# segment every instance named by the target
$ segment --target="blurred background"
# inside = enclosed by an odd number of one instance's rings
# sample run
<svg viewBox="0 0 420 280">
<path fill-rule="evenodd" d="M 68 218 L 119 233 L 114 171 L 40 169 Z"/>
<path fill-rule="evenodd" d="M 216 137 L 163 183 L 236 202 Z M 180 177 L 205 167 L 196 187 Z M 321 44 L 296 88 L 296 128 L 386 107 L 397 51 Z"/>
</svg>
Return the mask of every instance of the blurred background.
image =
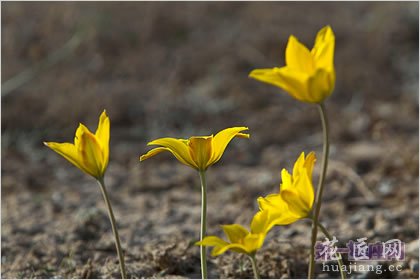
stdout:
<svg viewBox="0 0 420 280">
<path fill-rule="evenodd" d="M 72 142 L 79 121 L 95 131 L 100 113 L 106 109 L 111 121 L 111 153 L 106 179 L 126 256 L 127 269 L 130 277 L 161 278 L 200 277 L 199 249 L 191 244 L 199 238 L 200 208 L 199 176 L 191 169 L 180 164 L 168 152 L 140 164 L 138 157 L 148 150 L 147 142 L 159 137 L 187 138 L 193 135 L 209 135 L 230 126 L 249 126 L 252 139 L 234 139 L 219 163 L 208 171 L 208 234 L 223 236 L 219 224 L 240 223 L 247 227 L 257 208 L 256 198 L 278 191 L 281 168 L 291 169 L 300 152 L 314 150 L 320 159 L 322 148 L 321 124 L 315 106 L 299 103 L 279 89 L 248 78 L 250 70 L 284 65 L 284 52 L 289 35 L 293 34 L 311 49 L 317 31 L 327 24 L 331 24 L 336 36 L 336 89 L 326 103 L 331 125 L 331 155 L 321 220 L 344 247 L 349 240 L 366 237 L 370 243 L 398 238 L 406 243 L 406 258 L 401 272 L 358 272 L 351 275 L 360 278 L 418 278 L 418 169 L 418 115 L 419 7 L 417 2 L 175 2 L 123 2 L 119 3 L 77 2 L 3 2 L 2 7 L 2 90 L 1 109 L 2 189 L 1 274 L 3 278 L 91 278 L 120 277 L 111 230 L 99 189 L 93 180 L 43 145 L 43 141 Z M 310 223 L 300 221 L 292 225 L 274 229 L 257 257 L 262 278 L 305 278 L 310 241 Z M 212 278 L 252 278 L 252 269 L 246 257 L 232 253 L 209 259 L 209 273 Z M 319 266 L 317 273 L 320 278 L 337 277 L 337 272 L 323 272 Z M 319 161 L 313 178 L 315 183 L 319 173 Z"/>
</svg>

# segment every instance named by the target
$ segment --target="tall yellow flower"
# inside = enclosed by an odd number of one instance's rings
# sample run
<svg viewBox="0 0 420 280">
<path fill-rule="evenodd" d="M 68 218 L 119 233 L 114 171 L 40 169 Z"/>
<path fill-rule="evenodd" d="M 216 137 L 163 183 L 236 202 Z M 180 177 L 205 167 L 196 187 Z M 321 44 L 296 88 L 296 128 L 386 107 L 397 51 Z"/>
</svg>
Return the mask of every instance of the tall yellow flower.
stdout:
<svg viewBox="0 0 420 280">
<path fill-rule="evenodd" d="M 94 177 L 98 181 L 108 212 L 112 229 L 114 236 L 117 253 L 119 260 L 120 270 L 122 279 L 126 279 L 125 261 L 117 227 L 110 200 L 105 186 L 104 175 L 108 165 L 109 159 L 110 122 L 105 110 L 100 115 L 98 127 L 94 135 L 87 127 L 82 124 L 77 128 L 73 144 L 69 143 L 43 142 L 45 145 L 55 151 L 81 170 Z"/>
<path fill-rule="evenodd" d="M 223 225 L 222 228 L 229 241 L 228 242 L 216 236 L 206 236 L 203 240 L 196 243 L 196 245 L 200 245 L 214 247 L 211 254 L 213 256 L 217 256 L 224 253 L 228 250 L 249 255 L 255 254 L 257 250 L 262 247 L 266 234 L 266 225 L 268 222 L 268 211 L 260 211 L 254 216 L 250 226 L 251 232 L 239 224 Z"/>
<path fill-rule="evenodd" d="M 315 154 L 311 151 L 306 157 L 303 151 L 295 163 L 294 166 L 292 175 L 284 168 L 281 173 L 282 182 L 279 194 L 272 194 L 265 197 L 259 197 L 258 202 L 261 210 L 269 212 L 269 222 L 265 230 L 267 230 L 276 225 L 286 225 L 303 218 L 310 217 L 314 200 L 314 191 L 312 183 L 312 177 L 313 167 L 316 160 Z"/>
<path fill-rule="evenodd" d="M 296 99 L 303 102 L 314 103 L 320 103 L 330 95 L 334 89 L 335 83 L 334 53 L 335 43 L 335 37 L 333 31 L 330 26 L 325 26 L 317 34 L 314 46 L 311 51 L 299 41 L 294 35 L 290 35 L 286 49 L 286 66 L 280 68 L 276 67 L 271 69 L 256 69 L 251 72 L 249 76 L 254 79 L 280 87 Z"/>
<path fill-rule="evenodd" d="M 221 131 L 214 136 L 194 136 L 188 139 L 162 138 L 149 142 L 148 145 L 155 145 L 162 146 L 153 149 L 140 157 L 140 161 L 143 161 L 155 155 L 164 151 L 169 151 L 182 163 L 195 169 L 203 171 L 220 160 L 229 142 L 235 137 L 249 138 L 249 134 L 240 133 L 249 128 L 245 127 L 234 127 L 232 128 L 228 128 Z"/>
<path fill-rule="evenodd" d="M 249 134 L 241 133 L 249 128 L 245 127 L 234 127 L 222 130 L 214 136 L 195 136 L 188 139 L 162 138 L 149 142 L 148 145 L 154 145 L 161 146 L 151 150 L 140 157 L 140 161 L 143 161 L 160 153 L 166 151 L 171 152 L 180 162 L 197 170 L 200 177 L 202 194 L 201 221 L 200 240 L 202 241 L 206 234 L 206 210 L 207 206 L 206 191 L 207 187 L 206 180 L 206 169 L 219 161 L 230 141 L 235 137 L 250 138 Z M 201 246 L 200 251 L 202 279 L 207 279 L 206 251 L 204 246 Z"/>
<path fill-rule="evenodd" d="M 65 158 L 81 170 L 97 179 L 103 178 L 105 172 L 107 168 L 109 160 L 109 150 L 110 128 L 110 121 L 104 110 L 99 119 L 99 124 L 94 135 L 87 127 L 80 123 L 75 135 L 74 143 L 66 143 L 44 142 L 44 144 Z"/>
</svg>

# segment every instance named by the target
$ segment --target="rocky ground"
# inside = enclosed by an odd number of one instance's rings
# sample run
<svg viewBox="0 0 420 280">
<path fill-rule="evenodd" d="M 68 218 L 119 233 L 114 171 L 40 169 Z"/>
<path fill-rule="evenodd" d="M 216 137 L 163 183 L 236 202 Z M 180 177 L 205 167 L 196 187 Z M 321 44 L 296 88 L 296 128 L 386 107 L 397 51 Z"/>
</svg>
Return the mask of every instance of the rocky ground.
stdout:
<svg viewBox="0 0 420 280">
<path fill-rule="evenodd" d="M 331 121 L 331 160 L 320 219 L 341 244 L 366 236 L 369 243 L 397 238 L 406 243 L 406 258 L 403 262 L 376 263 L 384 266 L 402 264 L 401 272 L 353 272 L 349 278 L 418 278 L 419 227 L 418 134 L 418 2 L 325 3 L 270 2 L 106 3 L 4 2 L 2 6 L 2 61 L 1 272 L 2 278 L 101 278 L 120 277 L 110 226 L 99 189 L 93 179 L 82 173 L 43 145 L 43 141 L 71 141 L 78 123 L 82 122 L 94 130 L 100 113 L 105 107 L 111 119 L 111 159 L 106 179 L 126 255 L 127 270 L 130 278 L 200 278 L 199 249 L 192 244 L 198 239 L 200 216 L 200 192 L 198 175 L 191 169 L 180 164 L 168 154 L 139 163 L 138 156 L 148 150 L 146 142 L 164 136 L 186 138 L 192 135 L 207 135 L 231 126 L 249 126 L 252 138 L 233 140 L 221 161 L 208 171 L 208 234 L 222 235 L 220 224 L 239 223 L 247 226 L 257 209 L 256 198 L 278 191 L 281 168 L 290 169 L 301 151 L 322 153 L 321 127 L 315 106 L 297 102 L 278 89 L 249 79 L 247 75 L 252 69 L 284 65 L 284 51 L 289 34 L 294 34 L 308 45 L 312 45 L 315 34 L 323 25 L 330 24 L 336 33 L 336 90 L 326 104 Z M 262 278 L 306 278 L 311 224 L 303 221 L 271 231 L 257 257 Z M 252 269 L 246 257 L 232 252 L 209 259 L 209 273 L 212 278 L 252 278 Z M 34 70 L 25 77 L 19 76 L 17 85 L 6 93 L 4 84 L 29 68 Z M 323 272 L 320 264 L 316 275 L 320 278 L 340 277 L 336 272 Z M 319 178 L 319 160 L 313 178 Z"/>
</svg>

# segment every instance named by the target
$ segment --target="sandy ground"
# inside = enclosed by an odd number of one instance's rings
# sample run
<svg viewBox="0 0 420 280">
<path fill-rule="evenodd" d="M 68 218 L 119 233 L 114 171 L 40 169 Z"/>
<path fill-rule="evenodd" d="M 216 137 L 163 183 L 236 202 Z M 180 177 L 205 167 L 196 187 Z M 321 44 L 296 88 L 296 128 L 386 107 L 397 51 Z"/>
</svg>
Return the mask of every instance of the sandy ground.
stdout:
<svg viewBox="0 0 420 280">
<path fill-rule="evenodd" d="M 284 48 L 289 35 L 294 34 L 308 45 L 312 45 L 315 34 L 323 25 L 330 24 L 335 31 L 337 84 L 335 91 L 326 104 L 331 121 L 331 160 L 320 219 L 342 244 L 366 236 L 369 243 L 397 238 L 406 243 L 406 259 L 401 262 L 378 263 L 384 266 L 402 264 L 401 272 L 353 272 L 351 278 L 418 278 L 419 197 L 418 178 L 418 2 L 329 3 L 288 3 L 284 2 L 210 3 L 22 3 L 4 2 L 2 8 L 2 84 L 60 50 L 72 36 L 81 42 L 75 49 L 60 56 L 54 65 L 35 72 L 31 80 L 2 97 L 1 277 L 6 278 L 101 278 L 120 277 L 112 234 L 99 188 L 93 180 L 42 145 L 43 141 L 71 141 L 78 123 L 82 122 L 94 129 L 101 111 L 106 108 L 111 120 L 111 159 L 106 179 L 126 255 L 127 272 L 131 278 L 200 278 L 198 247 L 191 245 L 198 239 L 200 216 L 200 192 L 198 175 L 191 169 L 180 164 L 168 154 L 140 163 L 137 157 L 148 150 L 146 142 L 164 136 L 187 138 L 192 135 L 208 135 L 230 126 L 250 126 L 251 139 L 235 139 L 228 148 L 221 161 L 208 171 L 208 233 L 222 236 L 220 224 L 239 223 L 247 226 L 257 209 L 256 198 L 278 191 L 281 168 L 290 168 L 301 151 L 322 153 L 321 126 L 315 106 L 297 102 L 278 89 L 247 78 L 251 69 L 284 65 Z M 311 226 L 308 222 L 300 221 L 271 231 L 257 257 L 262 278 L 306 278 Z M 209 260 L 209 273 L 212 278 L 252 278 L 251 265 L 245 256 L 229 253 Z M 319 278 L 339 277 L 336 272 L 323 272 L 320 264 L 316 273 Z M 319 174 L 319 161 L 314 172 L 316 181 Z"/>
</svg>

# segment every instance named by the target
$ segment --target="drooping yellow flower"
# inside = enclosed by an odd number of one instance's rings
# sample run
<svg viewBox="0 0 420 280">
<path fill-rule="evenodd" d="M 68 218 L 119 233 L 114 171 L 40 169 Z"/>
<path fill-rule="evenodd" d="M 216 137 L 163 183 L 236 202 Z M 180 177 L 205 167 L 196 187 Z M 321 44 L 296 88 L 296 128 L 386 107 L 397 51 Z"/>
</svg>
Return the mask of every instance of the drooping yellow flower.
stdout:
<svg viewBox="0 0 420 280">
<path fill-rule="evenodd" d="M 286 66 L 280 68 L 276 67 L 271 69 L 256 69 L 251 72 L 249 76 L 255 79 L 281 88 L 299 101 L 311 103 L 320 103 L 329 96 L 331 95 L 335 85 L 334 50 L 335 46 L 335 37 L 333 31 L 330 26 L 325 26 L 317 34 L 314 46 L 311 51 L 305 46 L 299 42 L 295 36 L 291 35 L 286 48 Z"/>
<path fill-rule="evenodd" d="M 155 145 L 162 146 L 153 149 L 140 157 L 140 161 L 143 161 L 155 155 L 164 151 L 169 151 L 182 163 L 200 171 L 203 171 L 220 160 L 229 142 L 235 137 L 250 138 L 249 134 L 240 133 L 249 128 L 245 127 L 234 127 L 232 128 L 228 128 L 221 131 L 214 136 L 194 136 L 188 139 L 162 138 L 149 142 L 148 145 Z"/>
<path fill-rule="evenodd" d="M 109 159 L 110 121 L 104 110 L 99 119 L 99 124 L 94 135 L 87 127 L 82 124 L 77 128 L 74 140 L 74 143 L 69 143 L 44 142 L 44 144 L 65 158 L 81 170 L 97 179 L 103 178 L 105 172 L 107 168 Z"/>
<path fill-rule="evenodd" d="M 305 218 L 311 215 L 312 208 L 314 200 L 314 191 L 312 183 L 312 177 L 313 167 L 316 160 L 315 154 L 311 151 L 306 157 L 303 151 L 297 160 L 294 166 L 292 175 L 284 168 L 281 173 L 282 182 L 279 194 L 272 194 L 265 197 L 259 197 L 258 202 L 261 210 L 269 212 L 269 222 L 265 230 L 269 230 L 275 225 L 285 225 L 290 224 L 300 219 Z"/>
<path fill-rule="evenodd" d="M 251 231 L 249 231 L 239 224 L 223 225 L 222 227 L 225 234 L 228 238 L 229 242 L 226 241 L 216 236 L 207 236 L 201 241 L 194 244 L 199 245 L 214 247 L 211 253 L 212 256 L 216 256 L 222 254 L 228 250 L 249 255 L 254 255 L 258 249 L 262 248 L 266 234 L 266 229 L 268 221 L 268 211 L 260 211 L 254 216 L 250 226 Z"/>
</svg>

